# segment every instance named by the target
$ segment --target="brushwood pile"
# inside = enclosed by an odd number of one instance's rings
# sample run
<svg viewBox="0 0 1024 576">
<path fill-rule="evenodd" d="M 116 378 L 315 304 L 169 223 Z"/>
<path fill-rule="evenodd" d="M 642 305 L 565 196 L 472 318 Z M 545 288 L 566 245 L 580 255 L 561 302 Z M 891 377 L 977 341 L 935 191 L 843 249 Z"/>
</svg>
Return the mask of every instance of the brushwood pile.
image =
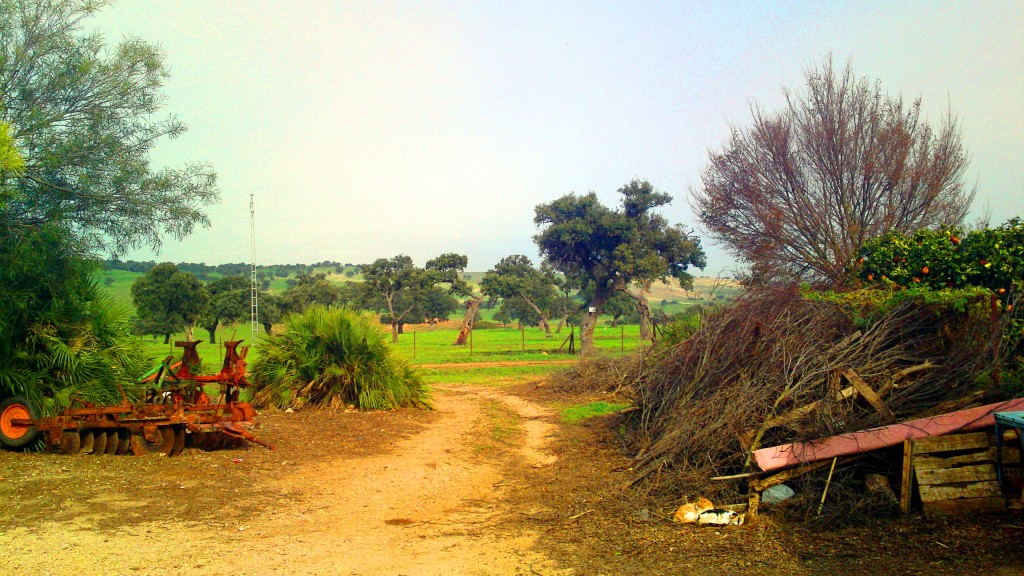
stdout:
<svg viewBox="0 0 1024 576">
<path fill-rule="evenodd" d="M 632 392 L 635 405 L 626 427 L 629 449 L 634 455 L 635 484 L 667 504 L 697 493 L 720 501 L 743 500 L 744 482 L 713 482 L 710 478 L 754 471 L 751 450 L 793 442 L 818 439 L 917 417 L 974 401 L 993 401 L 1019 393 L 1021 343 L 1019 314 L 996 313 L 994 302 L 987 290 L 967 290 L 939 297 L 917 297 L 913 293 L 881 294 L 877 291 L 829 295 L 804 293 L 796 286 L 747 292 L 735 305 L 704 311 L 698 328 L 686 338 L 653 346 L 641 363 Z M 857 395 L 843 396 L 844 375 L 854 374 L 884 396 L 887 416 Z M 874 470 L 849 468 L 837 471 L 834 505 L 849 506 L 842 499 L 844 480 L 861 479 L 869 471 L 886 473 L 885 464 L 866 459 L 857 466 L 881 468 Z M 804 481 L 821 481 L 820 475 L 811 474 Z"/>
</svg>

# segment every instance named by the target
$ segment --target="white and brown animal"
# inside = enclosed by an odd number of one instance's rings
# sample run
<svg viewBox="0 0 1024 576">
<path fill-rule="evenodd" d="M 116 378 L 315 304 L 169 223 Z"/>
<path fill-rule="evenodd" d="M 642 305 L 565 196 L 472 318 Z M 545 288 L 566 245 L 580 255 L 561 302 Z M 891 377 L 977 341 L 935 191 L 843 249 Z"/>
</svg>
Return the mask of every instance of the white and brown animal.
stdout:
<svg viewBox="0 0 1024 576">
<path fill-rule="evenodd" d="M 674 515 L 675 521 L 682 523 L 696 523 L 699 517 L 704 512 L 715 508 L 711 501 L 705 498 L 701 497 L 694 503 L 690 503 L 684 504 L 677 509 Z"/>
<path fill-rule="evenodd" d="M 742 525 L 745 519 L 745 514 L 725 509 L 713 509 L 702 511 L 697 518 L 696 523 L 703 525 L 715 526 Z"/>
</svg>

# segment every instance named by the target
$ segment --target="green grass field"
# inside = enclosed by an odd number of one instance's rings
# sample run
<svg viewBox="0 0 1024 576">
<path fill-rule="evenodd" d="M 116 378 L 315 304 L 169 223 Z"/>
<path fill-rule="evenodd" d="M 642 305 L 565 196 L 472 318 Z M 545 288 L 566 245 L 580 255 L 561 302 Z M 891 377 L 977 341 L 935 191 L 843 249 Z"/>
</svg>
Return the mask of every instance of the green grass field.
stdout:
<svg viewBox="0 0 1024 576">
<path fill-rule="evenodd" d="M 568 327 L 548 339 L 541 330 L 531 326 L 521 331 L 514 326 L 474 330 L 470 344 L 463 346 L 453 346 L 457 333 L 451 329 L 431 328 L 424 325 L 409 325 L 394 346 L 396 352 L 416 365 L 463 363 L 532 362 L 572 358 L 568 353 Z M 675 314 L 720 295 L 725 299 L 733 299 L 740 290 L 737 286 L 707 278 L 696 278 L 694 290 L 687 291 L 657 283 L 651 295 L 651 307 Z M 609 318 L 602 318 L 595 332 L 595 343 L 600 352 L 611 354 L 627 353 L 643 345 L 639 338 L 639 327 L 635 325 L 612 327 L 608 325 Z M 223 354 L 222 339 L 244 339 L 249 346 L 250 327 L 246 324 L 221 327 L 217 333 L 217 345 L 210 344 L 208 333 L 200 329 L 195 331 L 195 338 L 203 340 L 198 349 L 207 371 L 216 371 L 221 364 Z M 118 270 L 109 270 L 96 274 L 99 286 L 116 299 L 131 307 L 130 286 L 142 274 Z M 163 344 L 163 337 L 138 337 L 154 364 L 169 355 L 179 358 L 182 350 L 173 346 L 173 342 L 184 339 L 183 333 L 173 334 L 169 344 Z M 329 280 L 338 283 L 361 280 L 360 275 L 346 276 L 354 268 L 348 267 L 339 275 L 332 267 L 318 267 L 313 272 L 327 274 Z M 484 379 L 487 374 L 502 378 L 502 369 L 474 370 L 473 379 Z M 270 287 L 274 292 L 286 290 L 288 278 L 275 277 Z M 478 284 L 484 272 L 467 272 L 464 277 L 472 284 Z M 480 310 L 483 320 L 491 320 L 497 308 Z M 257 348 L 250 351 L 250 361 L 259 356 Z M 574 345 L 578 352 L 579 334 L 576 330 Z M 462 317 L 456 316 L 451 319 L 459 323 Z"/>
</svg>

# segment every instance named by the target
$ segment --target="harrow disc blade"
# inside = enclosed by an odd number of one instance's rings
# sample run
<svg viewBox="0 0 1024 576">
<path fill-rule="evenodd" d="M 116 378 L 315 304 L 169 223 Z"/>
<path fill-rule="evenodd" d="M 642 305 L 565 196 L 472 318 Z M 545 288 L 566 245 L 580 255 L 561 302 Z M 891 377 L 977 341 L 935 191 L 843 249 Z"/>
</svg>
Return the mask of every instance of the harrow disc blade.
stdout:
<svg viewBox="0 0 1024 576">
<path fill-rule="evenodd" d="M 93 453 L 94 447 L 95 435 L 93 431 L 87 429 L 79 432 L 80 440 L 80 448 L 78 453 L 83 455 Z"/>
<path fill-rule="evenodd" d="M 159 426 L 153 436 L 152 440 L 148 440 L 142 430 L 130 432 L 130 445 L 132 453 L 138 456 L 149 454 L 161 453 L 165 455 L 170 455 L 173 450 L 176 440 L 176 435 L 173 426 Z"/>
<path fill-rule="evenodd" d="M 114 451 L 109 453 L 120 455 L 128 454 L 130 450 L 130 436 L 128 430 L 122 429 L 116 430 L 117 440 L 114 444 Z"/>
<path fill-rule="evenodd" d="M 106 453 L 107 446 L 108 432 L 104 430 L 96 430 L 92 433 L 94 438 L 92 454 L 97 455 L 101 455 Z"/>
<path fill-rule="evenodd" d="M 78 431 L 64 431 L 56 447 L 58 453 L 68 455 L 78 454 L 81 447 L 81 438 Z"/>
</svg>

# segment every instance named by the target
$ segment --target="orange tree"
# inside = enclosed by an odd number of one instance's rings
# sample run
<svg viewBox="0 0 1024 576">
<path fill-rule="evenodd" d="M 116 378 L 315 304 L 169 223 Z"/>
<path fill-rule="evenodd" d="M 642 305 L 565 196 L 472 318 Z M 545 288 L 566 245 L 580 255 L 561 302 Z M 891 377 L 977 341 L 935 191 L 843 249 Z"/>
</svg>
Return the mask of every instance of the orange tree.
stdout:
<svg viewBox="0 0 1024 576">
<path fill-rule="evenodd" d="M 1000 226 L 965 232 L 958 228 L 949 227 L 932 230 L 920 230 L 910 235 L 891 233 L 866 243 L 858 261 L 860 279 L 872 285 L 945 292 L 949 290 L 951 298 L 958 298 L 961 289 L 980 288 L 991 291 L 989 313 L 996 330 L 1002 335 L 1002 354 L 1011 370 L 1019 372 L 1024 363 L 1024 318 L 1019 307 L 1024 296 L 1024 220 L 1013 218 Z"/>
</svg>

